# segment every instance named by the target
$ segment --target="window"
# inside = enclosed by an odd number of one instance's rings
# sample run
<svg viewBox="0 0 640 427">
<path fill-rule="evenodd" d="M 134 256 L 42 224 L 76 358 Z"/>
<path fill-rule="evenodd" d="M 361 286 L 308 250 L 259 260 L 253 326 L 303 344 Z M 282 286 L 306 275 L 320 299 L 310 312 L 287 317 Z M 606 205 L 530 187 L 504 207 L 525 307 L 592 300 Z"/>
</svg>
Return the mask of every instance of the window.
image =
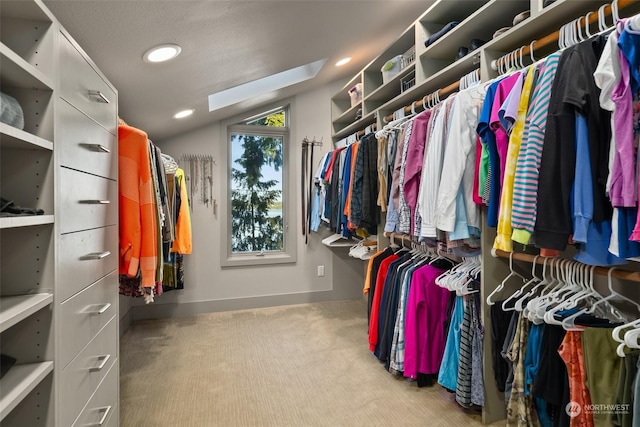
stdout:
<svg viewBox="0 0 640 427">
<path fill-rule="evenodd" d="M 288 169 L 288 141 L 289 135 L 288 108 L 278 107 L 243 120 L 238 123 L 227 126 L 228 172 L 227 225 L 223 266 L 295 262 L 295 236 L 289 236 Z"/>
</svg>

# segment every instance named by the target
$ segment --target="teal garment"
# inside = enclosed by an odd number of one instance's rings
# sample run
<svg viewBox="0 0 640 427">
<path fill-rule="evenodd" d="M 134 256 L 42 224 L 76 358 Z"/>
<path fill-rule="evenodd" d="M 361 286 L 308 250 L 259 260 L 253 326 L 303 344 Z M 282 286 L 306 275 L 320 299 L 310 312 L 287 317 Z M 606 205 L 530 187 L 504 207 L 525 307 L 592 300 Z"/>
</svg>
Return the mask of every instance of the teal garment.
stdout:
<svg viewBox="0 0 640 427">
<path fill-rule="evenodd" d="M 461 326 L 463 321 L 464 311 L 464 302 L 462 296 L 457 296 L 456 298 L 449 329 L 442 361 L 438 375 L 438 383 L 445 388 L 452 391 L 456 391 L 460 352 Z"/>
</svg>

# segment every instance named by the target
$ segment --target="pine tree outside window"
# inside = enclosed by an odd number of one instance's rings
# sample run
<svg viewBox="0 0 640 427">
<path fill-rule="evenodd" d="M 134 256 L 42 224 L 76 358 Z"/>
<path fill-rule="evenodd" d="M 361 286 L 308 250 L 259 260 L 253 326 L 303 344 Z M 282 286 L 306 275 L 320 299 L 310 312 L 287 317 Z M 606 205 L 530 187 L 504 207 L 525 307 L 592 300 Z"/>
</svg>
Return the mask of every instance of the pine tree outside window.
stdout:
<svg viewBox="0 0 640 427">
<path fill-rule="evenodd" d="M 280 107 L 227 127 L 228 140 L 228 205 L 227 214 L 228 238 L 226 244 L 226 259 L 223 259 L 223 266 L 291 262 L 295 262 L 295 238 L 288 233 L 290 219 L 287 214 L 288 202 L 288 140 L 289 136 L 288 109 Z"/>
</svg>

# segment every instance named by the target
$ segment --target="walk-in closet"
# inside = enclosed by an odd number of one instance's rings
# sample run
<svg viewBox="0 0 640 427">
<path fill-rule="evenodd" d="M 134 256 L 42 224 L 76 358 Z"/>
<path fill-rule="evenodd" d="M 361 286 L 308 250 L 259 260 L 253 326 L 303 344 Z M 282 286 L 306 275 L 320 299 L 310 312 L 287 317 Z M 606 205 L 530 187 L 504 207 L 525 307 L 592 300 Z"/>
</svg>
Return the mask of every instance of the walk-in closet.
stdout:
<svg viewBox="0 0 640 427">
<path fill-rule="evenodd" d="M 218 1 L 202 0 L 118 1 L 2 0 L 0 7 L 0 427 L 406 426 L 637 427 L 640 423 L 640 3 L 636 0 Z"/>
</svg>

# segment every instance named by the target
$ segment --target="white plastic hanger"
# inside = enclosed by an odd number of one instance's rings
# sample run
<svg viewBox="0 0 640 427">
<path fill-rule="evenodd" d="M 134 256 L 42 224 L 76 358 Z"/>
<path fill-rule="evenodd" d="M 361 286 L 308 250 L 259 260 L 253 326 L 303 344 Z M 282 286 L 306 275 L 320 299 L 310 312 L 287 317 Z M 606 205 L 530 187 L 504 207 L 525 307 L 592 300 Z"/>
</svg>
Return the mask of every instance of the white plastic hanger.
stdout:
<svg viewBox="0 0 640 427">
<path fill-rule="evenodd" d="M 522 280 L 523 284 L 527 281 L 523 276 L 513 270 L 513 252 L 510 252 L 509 263 L 510 272 L 500 284 L 496 289 L 487 296 L 486 301 L 488 305 L 493 305 L 496 303 L 491 299 L 503 290 L 508 280 L 512 278 L 518 278 Z"/>
<path fill-rule="evenodd" d="M 590 28 L 589 17 L 593 12 L 588 12 L 585 17 L 585 26 L 584 28 L 586 33 L 587 39 L 591 39 L 592 35 L 590 31 Z"/>
<path fill-rule="evenodd" d="M 504 300 L 502 306 L 503 311 L 515 311 L 517 302 L 519 301 L 518 298 L 524 294 L 525 289 L 535 283 L 540 281 L 541 279 L 537 277 L 535 272 L 536 268 L 537 262 L 540 256 L 536 255 L 532 263 L 532 278 L 528 281 L 520 288 L 516 290 L 516 292 Z M 516 300 L 513 307 L 509 307 L 509 303 Z"/>
</svg>

